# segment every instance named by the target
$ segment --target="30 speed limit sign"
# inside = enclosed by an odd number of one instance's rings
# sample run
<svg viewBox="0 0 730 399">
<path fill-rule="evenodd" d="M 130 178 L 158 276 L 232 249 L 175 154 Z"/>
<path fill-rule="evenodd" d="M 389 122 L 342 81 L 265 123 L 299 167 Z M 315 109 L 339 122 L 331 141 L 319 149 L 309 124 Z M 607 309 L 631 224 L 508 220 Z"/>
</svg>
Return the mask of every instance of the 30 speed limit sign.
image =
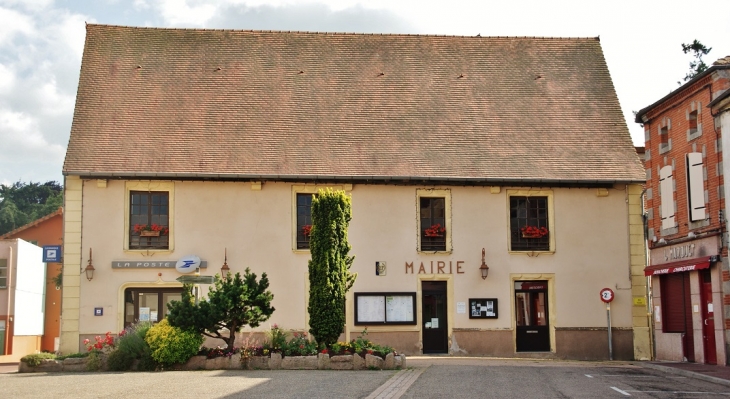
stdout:
<svg viewBox="0 0 730 399">
<path fill-rule="evenodd" d="M 605 288 L 600 291 L 600 296 L 602 301 L 606 303 L 610 303 L 614 298 L 614 291 L 609 288 Z"/>
</svg>

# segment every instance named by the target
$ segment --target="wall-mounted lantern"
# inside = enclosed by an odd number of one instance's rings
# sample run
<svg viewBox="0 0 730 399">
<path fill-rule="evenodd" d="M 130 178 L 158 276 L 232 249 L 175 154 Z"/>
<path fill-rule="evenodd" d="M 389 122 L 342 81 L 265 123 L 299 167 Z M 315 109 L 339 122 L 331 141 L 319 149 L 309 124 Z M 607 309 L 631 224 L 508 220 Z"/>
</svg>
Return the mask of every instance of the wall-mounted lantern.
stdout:
<svg viewBox="0 0 730 399">
<path fill-rule="evenodd" d="M 485 250 L 483 247 L 482 252 L 482 261 L 481 265 L 479 269 L 480 270 L 482 279 L 486 279 L 488 277 L 489 269 L 485 261 Z"/>
<path fill-rule="evenodd" d="M 92 263 L 92 250 L 90 247 L 90 253 L 89 257 L 88 264 L 84 271 L 86 275 L 88 281 L 91 281 L 93 278 L 95 268 L 94 267 Z"/>
</svg>

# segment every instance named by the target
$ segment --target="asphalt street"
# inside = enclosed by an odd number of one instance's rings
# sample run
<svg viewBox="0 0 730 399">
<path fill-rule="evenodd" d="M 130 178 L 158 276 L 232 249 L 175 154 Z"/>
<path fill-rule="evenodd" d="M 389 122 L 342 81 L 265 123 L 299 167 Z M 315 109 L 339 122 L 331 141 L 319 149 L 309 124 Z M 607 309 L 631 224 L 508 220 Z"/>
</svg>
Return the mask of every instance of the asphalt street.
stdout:
<svg viewBox="0 0 730 399">
<path fill-rule="evenodd" d="M 400 371 L 292 371 L 284 370 L 274 371 L 254 370 L 138 372 L 0 374 L 1 398 L 260 398 L 520 398 L 713 398 L 730 397 L 730 386 L 681 375 L 667 373 L 630 362 L 601 362 L 435 357 L 433 358 L 408 358 L 408 369 Z"/>
</svg>

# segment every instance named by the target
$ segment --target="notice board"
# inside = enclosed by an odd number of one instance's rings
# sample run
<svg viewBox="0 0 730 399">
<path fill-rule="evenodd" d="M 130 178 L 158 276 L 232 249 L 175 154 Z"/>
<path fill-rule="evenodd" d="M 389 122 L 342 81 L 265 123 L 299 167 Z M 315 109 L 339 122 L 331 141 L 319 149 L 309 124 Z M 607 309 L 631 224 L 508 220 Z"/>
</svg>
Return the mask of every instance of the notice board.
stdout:
<svg viewBox="0 0 730 399">
<path fill-rule="evenodd" d="M 371 293 L 355 293 L 355 325 L 400 324 L 416 324 L 416 296 L 415 292 L 405 292 Z"/>
</svg>

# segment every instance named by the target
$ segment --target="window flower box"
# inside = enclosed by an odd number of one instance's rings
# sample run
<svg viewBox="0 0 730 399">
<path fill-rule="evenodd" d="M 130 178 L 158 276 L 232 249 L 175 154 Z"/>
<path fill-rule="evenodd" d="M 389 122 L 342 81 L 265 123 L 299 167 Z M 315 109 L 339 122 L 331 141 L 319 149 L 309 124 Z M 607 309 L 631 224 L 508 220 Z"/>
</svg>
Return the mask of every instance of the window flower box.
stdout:
<svg viewBox="0 0 730 399">
<path fill-rule="evenodd" d="M 304 236 L 305 237 L 310 237 L 311 233 L 312 225 L 304 225 L 302 228 L 302 233 Z"/>
<path fill-rule="evenodd" d="M 526 226 L 521 228 L 521 233 L 523 238 L 541 238 L 549 234 L 549 230 L 545 227 L 530 226 Z"/>
<path fill-rule="evenodd" d="M 443 227 L 439 224 L 438 223 L 431 226 L 424 231 L 425 235 L 425 237 L 443 237 L 445 233 L 445 227 Z"/>
<path fill-rule="evenodd" d="M 156 224 L 146 225 L 138 224 L 134 224 L 134 233 L 136 233 L 141 237 L 158 237 L 162 235 L 165 235 L 169 233 L 169 229 L 167 227 Z"/>
</svg>

